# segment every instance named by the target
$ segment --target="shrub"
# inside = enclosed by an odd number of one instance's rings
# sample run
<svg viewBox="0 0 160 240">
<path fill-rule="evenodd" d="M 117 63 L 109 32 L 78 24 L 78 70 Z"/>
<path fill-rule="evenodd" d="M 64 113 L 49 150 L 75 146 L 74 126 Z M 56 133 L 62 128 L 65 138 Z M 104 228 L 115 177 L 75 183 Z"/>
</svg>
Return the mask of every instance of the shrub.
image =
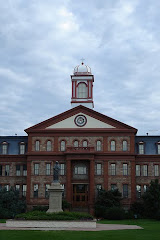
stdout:
<svg viewBox="0 0 160 240">
<path fill-rule="evenodd" d="M 70 209 L 71 205 L 67 200 L 63 199 L 62 202 L 62 208 L 63 210 L 68 209 Z"/>
<path fill-rule="evenodd" d="M 52 213 L 48 213 L 41 211 L 32 211 L 30 212 L 19 214 L 14 218 L 18 219 L 33 220 L 91 220 L 94 218 L 90 214 L 74 212 L 66 212 Z"/>
<path fill-rule="evenodd" d="M 134 213 L 133 214 L 137 216 L 137 218 L 142 218 L 144 214 L 144 207 L 143 202 L 134 202 L 131 206 L 130 210 Z"/>
<path fill-rule="evenodd" d="M 125 211 L 121 208 L 117 207 L 114 207 L 107 209 L 105 213 L 105 219 L 114 220 L 120 220 L 125 219 Z"/>
<path fill-rule="evenodd" d="M 46 212 L 48 210 L 49 206 L 48 205 L 46 206 L 33 206 L 33 211 L 41 211 Z"/>
<path fill-rule="evenodd" d="M 25 212 L 26 208 L 26 204 L 25 200 L 21 199 L 19 199 L 19 192 L 14 190 L 12 187 L 8 192 L 5 187 L 0 190 L 0 218 L 14 218 L 18 213 Z"/>
</svg>

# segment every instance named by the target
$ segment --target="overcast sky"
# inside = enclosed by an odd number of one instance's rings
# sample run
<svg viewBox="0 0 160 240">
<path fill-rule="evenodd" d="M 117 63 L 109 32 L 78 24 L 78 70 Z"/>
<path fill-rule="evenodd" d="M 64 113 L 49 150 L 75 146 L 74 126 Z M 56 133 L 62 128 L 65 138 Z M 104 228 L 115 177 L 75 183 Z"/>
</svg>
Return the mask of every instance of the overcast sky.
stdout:
<svg viewBox="0 0 160 240">
<path fill-rule="evenodd" d="M 73 72 L 73 68 L 81 62 L 81 57 L 85 58 L 84 63 L 90 66 L 95 77 L 94 88 L 94 98 L 95 110 L 132 126 L 138 129 L 138 134 L 160 135 L 160 13 L 160 0 L 83 0 L 79 1 L 73 0 L 0 0 L 0 135 L 25 135 L 24 129 L 40 122 L 71 108 L 70 102 L 71 98 L 71 83 L 70 76 Z"/>
</svg>

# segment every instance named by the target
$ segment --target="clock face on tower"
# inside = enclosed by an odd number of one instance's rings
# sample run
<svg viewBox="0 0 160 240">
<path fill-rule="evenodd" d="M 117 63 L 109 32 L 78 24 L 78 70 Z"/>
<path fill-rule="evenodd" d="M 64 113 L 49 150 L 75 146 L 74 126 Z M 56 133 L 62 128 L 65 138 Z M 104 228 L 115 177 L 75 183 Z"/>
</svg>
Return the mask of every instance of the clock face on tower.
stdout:
<svg viewBox="0 0 160 240">
<path fill-rule="evenodd" d="M 87 122 L 87 118 L 83 115 L 77 115 L 74 120 L 75 124 L 79 127 L 83 127 Z"/>
</svg>

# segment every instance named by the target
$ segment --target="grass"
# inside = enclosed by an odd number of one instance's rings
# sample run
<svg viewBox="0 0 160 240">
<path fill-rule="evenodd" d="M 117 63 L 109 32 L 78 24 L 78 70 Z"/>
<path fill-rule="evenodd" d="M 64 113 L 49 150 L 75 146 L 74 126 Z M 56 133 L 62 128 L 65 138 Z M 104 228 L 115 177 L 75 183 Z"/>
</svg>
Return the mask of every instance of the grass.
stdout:
<svg viewBox="0 0 160 240">
<path fill-rule="evenodd" d="M 138 225 L 144 228 L 145 229 L 139 230 L 127 230 L 105 231 L 96 232 L 64 231 L 28 231 L 30 230 L 24 231 L 20 230 L 20 231 L 16 230 L 0 231 L 0 239 L 3 240 L 22 240 L 20 239 L 27 240 L 29 239 L 32 240 L 46 239 L 49 240 L 53 239 L 60 240 L 106 240 L 104 239 L 113 240 L 159 240 L 160 238 L 160 222 L 152 220 L 131 220 L 113 221 L 109 221 L 105 220 L 103 221 L 99 221 L 99 223 L 110 224 L 129 224 Z"/>
<path fill-rule="evenodd" d="M 6 223 L 6 220 L 4 219 L 0 219 L 0 223 Z"/>
</svg>

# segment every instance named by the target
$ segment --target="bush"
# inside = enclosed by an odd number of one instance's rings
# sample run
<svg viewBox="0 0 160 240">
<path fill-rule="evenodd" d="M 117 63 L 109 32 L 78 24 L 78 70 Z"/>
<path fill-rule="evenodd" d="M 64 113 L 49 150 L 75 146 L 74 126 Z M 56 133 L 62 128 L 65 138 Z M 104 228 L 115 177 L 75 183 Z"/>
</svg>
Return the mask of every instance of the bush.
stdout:
<svg viewBox="0 0 160 240">
<path fill-rule="evenodd" d="M 144 214 L 144 207 L 143 202 L 134 202 L 131 206 L 130 210 L 134 213 L 133 214 L 137 216 L 137 218 L 142 218 Z"/>
<path fill-rule="evenodd" d="M 114 220 L 120 220 L 125 219 L 125 211 L 121 208 L 117 207 L 114 207 L 107 209 L 105 213 L 105 219 Z"/>
<path fill-rule="evenodd" d="M 39 211 L 46 212 L 49 208 L 49 206 L 33 206 L 33 211 Z"/>
<path fill-rule="evenodd" d="M 62 208 L 63 210 L 68 209 L 72 208 L 71 207 L 71 205 L 67 200 L 63 199 L 62 202 Z"/>
<path fill-rule="evenodd" d="M 48 213 L 41 211 L 32 211 L 30 212 L 19 214 L 15 217 L 16 219 L 31 220 L 91 220 L 94 218 L 90 214 L 74 212 L 66 212 L 52 213 Z"/>
<path fill-rule="evenodd" d="M 8 192 L 5 187 L 0 190 L 0 218 L 4 219 L 9 218 L 13 218 L 19 213 L 25 212 L 26 208 L 26 204 L 25 200 L 21 199 L 19 199 L 19 192 L 14 190 L 12 187 Z"/>
</svg>

